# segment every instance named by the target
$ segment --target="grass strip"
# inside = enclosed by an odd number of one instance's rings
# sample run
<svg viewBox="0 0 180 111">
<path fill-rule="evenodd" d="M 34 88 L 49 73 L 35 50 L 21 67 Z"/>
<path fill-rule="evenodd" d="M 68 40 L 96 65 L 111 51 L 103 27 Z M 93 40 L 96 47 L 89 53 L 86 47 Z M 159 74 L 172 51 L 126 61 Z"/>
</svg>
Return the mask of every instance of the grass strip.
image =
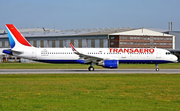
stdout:
<svg viewBox="0 0 180 111">
<path fill-rule="evenodd" d="M 166 111 L 164 110 L 173 111 L 180 111 L 180 75 L 172 74 L 157 74 L 159 75 L 151 74 L 125 74 L 121 75 L 113 74 L 110 75 L 106 74 L 90 74 L 86 75 L 78 74 L 49 74 L 37 75 L 39 74 L 25 75 L 18 74 L 14 75 L 0 75 L 0 111 L 10 111 L 14 110 L 19 111 L 26 110 L 33 111 L 37 111 L 41 110 L 46 111 L 48 110 L 53 111 L 78 111 L 82 110 L 103 111 L 109 111 L 132 110 L 134 111 L 139 110 L 159 110 Z"/>
</svg>

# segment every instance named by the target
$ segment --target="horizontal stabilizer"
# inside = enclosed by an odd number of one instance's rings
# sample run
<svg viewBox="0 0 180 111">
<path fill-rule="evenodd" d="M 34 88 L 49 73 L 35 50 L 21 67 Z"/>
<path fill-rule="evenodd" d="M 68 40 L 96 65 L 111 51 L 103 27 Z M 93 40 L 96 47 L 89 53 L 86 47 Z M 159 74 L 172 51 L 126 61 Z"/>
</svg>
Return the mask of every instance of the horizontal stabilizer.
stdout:
<svg viewBox="0 0 180 111">
<path fill-rule="evenodd" d="M 3 53 L 10 55 L 13 55 L 13 53 L 18 54 L 22 54 L 24 52 L 12 50 L 10 49 L 6 49 L 8 50 L 3 50 Z"/>
</svg>

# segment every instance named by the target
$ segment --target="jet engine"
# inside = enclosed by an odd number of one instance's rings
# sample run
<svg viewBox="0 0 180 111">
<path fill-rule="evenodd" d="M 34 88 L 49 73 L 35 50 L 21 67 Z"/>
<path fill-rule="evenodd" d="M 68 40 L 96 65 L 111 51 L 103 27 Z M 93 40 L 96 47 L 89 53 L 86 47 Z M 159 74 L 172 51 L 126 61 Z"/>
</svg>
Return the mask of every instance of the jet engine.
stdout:
<svg viewBox="0 0 180 111">
<path fill-rule="evenodd" d="M 96 64 L 105 68 L 118 68 L 118 64 L 119 64 L 118 60 L 103 60 L 99 62 Z"/>
</svg>

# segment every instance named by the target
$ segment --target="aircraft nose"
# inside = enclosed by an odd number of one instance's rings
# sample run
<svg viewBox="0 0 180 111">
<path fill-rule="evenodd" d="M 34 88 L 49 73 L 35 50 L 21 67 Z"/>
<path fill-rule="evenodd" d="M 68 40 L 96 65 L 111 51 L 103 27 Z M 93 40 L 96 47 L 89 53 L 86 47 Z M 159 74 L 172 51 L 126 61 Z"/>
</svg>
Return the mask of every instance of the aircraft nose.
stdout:
<svg viewBox="0 0 180 111">
<path fill-rule="evenodd" d="M 178 60 L 177 56 L 173 55 L 172 59 L 174 62 L 178 62 Z"/>
</svg>

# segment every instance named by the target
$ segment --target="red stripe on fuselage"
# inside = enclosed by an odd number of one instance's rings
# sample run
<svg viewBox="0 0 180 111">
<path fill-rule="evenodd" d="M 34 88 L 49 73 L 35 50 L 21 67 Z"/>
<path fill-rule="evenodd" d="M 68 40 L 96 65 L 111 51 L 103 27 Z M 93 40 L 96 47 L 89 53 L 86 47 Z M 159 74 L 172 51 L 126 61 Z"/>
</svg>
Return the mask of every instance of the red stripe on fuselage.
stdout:
<svg viewBox="0 0 180 111">
<path fill-rule="evenodd" d="M 6 24 L 7 27 L 17 40 L 17 41 L 23 45 L 27 46 L 31 46 L 28 42 L 21 34 L 16 28 L 13 24 Z"/>
</svg>

